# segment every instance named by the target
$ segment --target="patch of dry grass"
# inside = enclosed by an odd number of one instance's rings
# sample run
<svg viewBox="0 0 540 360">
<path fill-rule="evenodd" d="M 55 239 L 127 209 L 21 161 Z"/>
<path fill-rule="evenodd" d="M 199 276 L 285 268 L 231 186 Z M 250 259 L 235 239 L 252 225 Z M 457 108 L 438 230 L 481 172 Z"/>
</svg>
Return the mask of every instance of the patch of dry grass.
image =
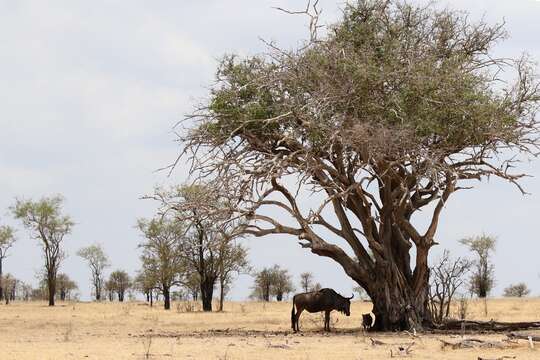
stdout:
<svg viewBox="0 0 540 360">
<path fill-rule="evenodd" d="M 396 355 L 397 344 L 414 341 L 406 334 L 363 334 L 361 330 L 361 314 L 370 311 L 371 303 L 353 302 L 350 318 L 333 312 L 333 322 L 337 330 L 330 334 L 321 333 L 322 317 L 317 314 L 303 314 L 301 320 L 301 334 L 291 334 L 290 329 L 291 303 L 230 302 L 225 304 L 225 313 L 202 313 L 189 305 L 173 304 L 171 311 L 165 311 L 159 305 L 152 308 L 142 303 L 89 303 L 63 304 L 51 309 L 44 303 L 13 303 L 8 306 L 0 305 L 1 359 L 177 359 L 389 359 L 391 349 Z M 489 349 L 455 350 L 442 350 L 438 338 L 455 341 L 451 336 L 424 335 L 416 339 L 411 358 L 416 359 L 475 359 L 479 356 L 494 358 L 504 355 L 515 356 L 519 359 L 540 359 L 540 349 L 530 350 L 525 341 L 514 348 L 505 350 Z M 507 321 L 523 321 L 540 320 L 540 298 L 524 299 L 497 299 L 488 301 L 488 316 L 484 315 L 483 303 L 475 301 L 468 303 L 468 319 Z M 392 345 L 371 346 L 370 336 Z M 491 335 L 482 337 L 495 341 L 502 340 L 505 335 Z M 457 312 L 457 306 L 452 310 Z"/>
</svg>

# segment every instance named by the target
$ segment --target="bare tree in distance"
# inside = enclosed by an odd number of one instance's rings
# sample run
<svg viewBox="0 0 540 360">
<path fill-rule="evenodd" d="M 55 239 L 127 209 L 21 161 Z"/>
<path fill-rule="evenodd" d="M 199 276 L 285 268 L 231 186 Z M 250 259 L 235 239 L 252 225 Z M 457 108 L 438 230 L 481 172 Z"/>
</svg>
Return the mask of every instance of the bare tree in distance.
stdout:
<svg viewBox="0 0 540 360">
<path fill-rule="evenodd" d="M 132 286 L 131 280 L 128 273 L 122 270 L 116 270 L 110 274 L 108 282 L 112 290 L 116 292 L 119 302 L 123 302 L 124 300 L 126 291 Z"/>
<path fill-rule="evenodd" d="M 292 282 L 292 277 L 289 273 L 287 269 L 283 269 L 278 266 L 279 265 L 275 265 L 271 270 L 273 279 L 271 289 L 271 294 L 275 296 L 277 301 L 280 302 L 282 301 L 284 297 L 295 290 L 294 286 Z"/>
<path fill-rule="evenodd" d="M 153 274 L 154 272 L 143 267 L 137 274 L 134 279 L 133 284 L 134 288 L 140 291 L 146 297 L 146 301 L 149 302 L 151 307 L 153 306 L 154 296 L 154 292 L 157 287 L 156 280 Z M 114 297 L 114 284 L 109 283 L 110 289 L 111 287 L 113 293 L 112 297 Z"/>
<path fill-rule="evenodd" d="M 76 282 L 71 279 L 67 274 L 63 273 L 58 273 L 56 283 L 57 290 L 57 294 L 62 302 L 71 299 L 72 292 L 78 289 Z"/>
<path fill-rule="evenodd" d="M 265 268 L 261 270 L 254 273 L 254 284 L 252 288 L 252 292 L 251 297 L 255 298 L 262 301 L 269 302 L 271 298 L 272 292 L 272 285 L 274 281 L 272 268 Z"/>
<path fill-rule="evenodd" d="M 286 269 L 282 269 L 279 265 L 274 265 L 273 267 L 265 268 L 254 273 L 254 284 L 252 288 L 252 292 L 251 297 L 267 302 L 271 301 L 272 297 L 275 296 L 276 300 L 279 302 L 283 300 L 284 296 L 294 291 L 294 286 L 292 282 L 292 277 Z"/>
<path fill-rule="evenodd" d="M 12 298 L 13 291 L 14 292 L 17 281 L 15 277 L 9 273 L 3 276 L 2 275 L 1 281 L 0 283 L 2 287 L 3 299 L 4 300 L 6 305 L 10 304 L 9 303 Z M 2 298 L 0 298 L 0 301 L 2 301 Z"/>
<path fill-rule="evenodd" d="M 244 235 L 242 231 L 245 227 L 243 219 L 238 217 L 231 218 L 231 208 L 229 201 L 228 193 L 217 188 L 214 183 L 202 183 L 195 185 L 187 185 L 175 186 L 168 189 L 157 188 L 152 196 L 147 197 L 161 202 L 160 212 L 167 215 L 184 224 L 186 231 L 183 240 L 183 256 L 186 272 L 192 272 L 189 277 L 198 279 L 203 311 L 212 311 L 212 301 L 214 289 L 218 281 L 223 280 L 223 291 L 235 270 L 245 270 L 247 265 L 245 249 L 234 241 Z M 236 256 L 229 257 L 232 253 Z"/>
<path fill-rule="evenodd" d="M 87 247 L 82 248 L 78 250 L 77 255 L 86 260 L 91 271 L 93 290 L 97 301 L 101 301 L 104 284 L 104 269 L 110 266 L 110 262 L 101 245 L 99 244 L 94 244 Z"/>
<path fill-rule="evenodd" d="M 14 228 L 6 225 L 2 225 L 0 228 L 0 301 L 3 297 L 3 288 L 2 283 L 3 267 L 3 263 L 6 257 L 8 257 L 8 252 L 15 242 L 16 241 Z"/>
<path fill-rule="evenodd" d="M 107 299 L 111 302 L 113 302 L 115 298 L 115 285 L 110 279 L 104 282 L 104 289 L 106 296 Z M 138 282 L 137 284 L 135 279 L 134 285 L 138 287 L 137 288 L 139 291 Z M 140 290 L 142 291 L 144 295 L 144 291 Z"/>
<path fill-rule="evenodd" d="M 530 294 L 530 290 L 526 284 L 522 282 L 517 284 L 513 284 L 504 289 L 504 296 L 507 297 L 518 297 L 520 298 L 526 296 Z"/>
<path fill-rule="evenodd" d="M 229 240 L 225 235 L 222 241 L 218 248 L 218 280 L 220 287 L 219 311 L 223 311 L 224 298 L 234 279 L 235 275 L 243 273 L 247 275 L 251 270 L 248 259 L 248 254 L 247 249 L 240 244 L 233 240 Z"/>
<path fill-rule="evenodd" d="M 312 273 L 310 272 L 305 272 L 300 274 L 300 285 L 302 290 L 307 293 L 308 292 L 312 290 L 314 277 Z"/>
<path fill-rule="evenodd" d="M 373 302 L 374 330 L 415 329 L 433 326 L 428 304 L 429 276 L 428 255 L 436 240 L 436 233 L 443 208 L 455 191 L 471 187 L 473 180 L 495 177 L 508 181 L 524 192 L 519 181 L 525 174 L 515 172 L 515 164 L 528 156 L 536 156 L 539 143 L 537 109 L 540 99 L 534 64 L 528 57 L 501 58 L 494 55 L 494 45 L 507 36 L 502 24 L 473 23 L 466 13 L 439 8 L 434 4 L 418 5 L 398 0 L 374 0 L 346 3 L 341 19 L 329 27 L 325 35 L 311 38 L 299 49 L 283 50 L 271 43 L 267 53 L 248 57 L 227 56 L 222 60 L 208 98 L 187 119 L 188 130 L 180 134 L 181 156 L 191 160 L 191 175 L 196 179 L 217 179 L 238 196 L 237 211 L 251 220 L 245 232 L 255 236 L 286 234 L 299 238 L 302 246 L 317 255 L 334 259 L 355 282 L 366 290 Z M 314 192 L 320 203 L 312 208 L 305 208 L 298 195 Z M 345 241 L 347 249 L 325 240 L 320 227 Z M 316 33 L 318 12 L 311 12 L 311 34 Z M 426 228 L 415 223 L 417 213 L 427 222 Z M 499 75 L 502 71 L 507 75 L 504 82 Z M 332 212 L 333 221 L 324 212 Z"/>
<path fill-rule="evenodd" d="M 44 263 L 47 285 L 49 306 L 54 306 L 55 302 L 56 286 L 56 277 L 60 266 L 66 255 L 62 247 L 66 235 L 70 234 L 74 224 L 70 217 L 62 214 L 62 207 L 64 200 L 62 196 L 58 195 L 51 197 L 44 197 L 38 201 L 17 199 L 15 205 L 11 207 L 12 212 L 15 218 L 22 221 L 24 227 L 28 229 L 32 237 L 40 242 L 42 248 L 45 264 Z"/>
<path fill-rule="evenodd" d="M 450 306 L 456 293 L 467 281 L 466 277 L 472 266 L 472 262 L 467 259 L 459 257 L 454 259 L 451 256 L 449 250 L 444 250 L 441 257 L 430 269 L 430 304 L 433 320 L 437 323 L 441 324 L 444 320 L 450 316 Z"/>
<path fill-rule="evenodd" d="M 141 258 L 143 266 L 143 272 L 149 279 L 163 295 L 164 299 L 164 306 L 165 310 L 170 310 L 170 292 L 172 287 L 182 285 L 182 277 L 185 273 L 184 250 L 185 252 L 183 241 L 184 239 L 185 229 L 183 225 L 177 221 L 166 217 L 161 217 L 150 220 L 142 219 L 138 220 L 138 228 L 145 235 L 145 240 L 139 245 L 143 251 Z"/>
<path fill-rule="evenodd" d="M 470 281 L 470 288 L 471 292 L 481 298 L 486 298 L 495 285 L 494 270 L 494 266 L 491 261 L 491 254 L 495 251 L 496 243 L 496 238 L 485 234 L 483 235 L 470 237 L 460 240 L 460 242 L 468 247 L 471 252 L 473 252 L 476 258 L 474 261 L 474 265 Z"/>
<path fill-rule="evenodd" d="M 353 289 L 352 289 L 355 294 L 356 292 L 356 298 L 362 301 L 365 301 L 369 299 L 369 297 L 367 294 L 367 293 L 362 287 L 358 286 L 354 286 Z"/>
</svg>

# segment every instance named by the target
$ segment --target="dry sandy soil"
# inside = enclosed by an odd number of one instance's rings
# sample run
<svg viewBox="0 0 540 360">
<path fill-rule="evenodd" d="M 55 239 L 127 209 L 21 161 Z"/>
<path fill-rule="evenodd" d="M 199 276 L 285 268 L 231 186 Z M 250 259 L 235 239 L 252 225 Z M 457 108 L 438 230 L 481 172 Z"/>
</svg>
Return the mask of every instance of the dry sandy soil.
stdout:
<svg viewBox="0 0 540 360">
<path fill-rule="evenodd" d="M 332 319 L 333 333 L 327 334 L 321 332 L 322 316 L 302 314 L 300 334 L 292 334 L 290 328 L 290 303 L 245 303 L 227 302 L 224 313 L 204 313 L 190 310 L 191 305 L 184 303 L 173 304 L 173 309 L 167 312 L 159 306 L 152 308 L 142 303 L 61 303 L 51 309 L 43 303 L 13 303 L 7 306 L 0 304 L 0 359 L 56 359 L 281 359 L 390 359 L 392 350 L 395 358 L 399 344 L 416 342 L 408 359 L 476 359 L 480 356 L 491 359 L 507 356 L 519 359 L 540 359 L 540 342 L 531 350 L 526 340 L 505 349 L 442 349 L 440 339 L 455 342 L 461 340 L 459 335 L 423 334 L 414 339 L 406 333 L 363 333 L 360 329 L 361 314 L 369 311 L 372 304 L 359 302 L 353 304 L 350 318 L 334 312 Z M 470 303 L 469 312 L 471 320 L 524 321 L 540 320 L 540 299 L 526 299 L 496 299 L 488 301 L 488 317 L 484 316 L 482 303 Z M 465 336 L 498 341 L 505 339 L 504 334 L 477 335 L 469 334 Z M 372 347 L 370 337 L 382 341 L 386 344 Z"/>
</svg>

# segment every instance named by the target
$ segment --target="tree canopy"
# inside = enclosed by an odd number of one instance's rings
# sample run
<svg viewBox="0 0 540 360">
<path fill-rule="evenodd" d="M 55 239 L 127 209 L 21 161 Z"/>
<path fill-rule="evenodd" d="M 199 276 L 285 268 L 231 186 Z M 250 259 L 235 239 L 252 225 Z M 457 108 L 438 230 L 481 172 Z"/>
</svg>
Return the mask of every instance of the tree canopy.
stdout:
<svg viewBox="0 0 540 360">
<path fill-rule="evenodd" d="M 495 45 L 506 37 L 503 25 L 472 22 L 466 13 L 438 8 L 431 3 L 423 7 L 396 0 L 361 0 L 346 5 L 341 20 L 328 27 L 325 34 L 317 35 L 318 10 L 305 11 L 312 19 L 310 40 L 298 49 L 284 50 L 271 43 L 267 53 L 248 57 L 226 56 L 221 62 L 209 98 L 189 118 L 188 129 L 181 137 L 184 155 L 192 160 L 192 174 L 195 179 L 214 179 L 237 196 L 237 212 L 250 220 L 244 231 L 251 235 L 289 234 L 300 238 L 303 246 L 318 255 L 332 258 L 369 294 L 374 303 L 375 329 L 382 330 L 418 327 L 431 323 L 427 303 L 429 250 L 433 245 L 442 209 L 454 192 L 472 186 L 472 181 L 494 176 L 509 181 L 523 191 L 518 180 L 525 175 L 515 171 L 515 164 L 525 157 L 535 155 L 539 145 L 537 109 L 540 100 L 539 85 L 532 61 L 525 55 L 514 58 L 499 58 L 493 51 Z M 299 190 L 316 192 L 322 199 L 317 207 L 303 208 L 298 196 Z M 426 228 L 416 227 L 414 216 L 420 212 L 428 219 Z M 295 224 L 264 212 L 269 207 L 279 210 Z M 338 246 L 329 240 L 328 233 L 345 240 L 347 247 Z M 411 247 L 416 247 L 415 258 L 411 263 Z"/>
</svg>

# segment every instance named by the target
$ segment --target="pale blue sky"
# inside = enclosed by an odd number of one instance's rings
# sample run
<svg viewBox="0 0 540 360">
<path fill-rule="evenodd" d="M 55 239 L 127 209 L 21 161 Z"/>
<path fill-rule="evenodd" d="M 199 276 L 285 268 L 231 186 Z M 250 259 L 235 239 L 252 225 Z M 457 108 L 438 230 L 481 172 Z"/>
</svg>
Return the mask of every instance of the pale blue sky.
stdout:
<svg viewBox="0 0 540 360">
<path fill-rule="evenodd" d="M 78 223 L 65 243 L 69 256 L 63 267 L 79 284 L 83 299 L 89 296 L 89 270 L 75 253 L 78 248 L 96 242 L 101 243 L 112 260 L 113 268 L 123 268 L 133 274 L 139 264 L 137 247 L 140 237 L 134 226 L 137 217 L 152 215 L 155 204 L 138 199 L 157 184 L 180 182 L 186 177 L 186 166 L 180 165 L 170 179 L 155 170 L 173 162 L 179 150 L 171 127 L 204 95 L 212 81 L 217 59 L 225 53 L 254 54 L 265 49 L 259 36 L 291 48 L 307 35 L 304 19 L 279 13 L 270 7 L 301 8 L 302 1 L 283 0 L 131 1 L 20 1 L 0 0 L 0 180 L 0 223 L 14 223 L 7 212 L 15 197 L 36 197 L 60 193 L 67 198 L 65 211 Z M 462 237 L 486 232 L 499 237 L 495 258 L 497 283 L 496 296 L 511 282 L 526 281 L 540 296 L 538 225 L 540 205 L 540 163 L 535 160 L 521 167 L 535 176 L 523 182 L 532 195 L 524 197 L 513 187 L 495 180 L 483 183 L 475 190 L 456 194 L 445 209 L 438 235 L 441 245 L 435 254 L 448 247 L 457 255 L 466 252 L 456 241 Z M 472 1 L 458 0 L 439 3 L 471 11 L 473 19 L 484 15 L 489 22 L 505 19 L 511 37 L 496 48 L 499 54 L 517 56 L 524 50 L 540 60 L 540 2 L 532 0 L 496 0 Z M 300 248 L 295 240 L 284 236 L 248 240 L 251 262 L 258 268 L 276 263 L 290 269 L 298 283 L 298 273 L 311 270 L 322 284 L 349 294 L 352 284 L 331 260 L 318 257 Z M 19 240 L 5 264 L 5 269 L 24 281 L 35 282 L 34 276 L 42 261 L 38 245 L 17 223 Z M 330 0 L 322 0 L 323 22 L 330 22 L 339 15 L 340 4 Z M 249 293 L 251 278 L 242 275 L 231 294 L 234 299 L 244 299 Z"/>
</svg>

